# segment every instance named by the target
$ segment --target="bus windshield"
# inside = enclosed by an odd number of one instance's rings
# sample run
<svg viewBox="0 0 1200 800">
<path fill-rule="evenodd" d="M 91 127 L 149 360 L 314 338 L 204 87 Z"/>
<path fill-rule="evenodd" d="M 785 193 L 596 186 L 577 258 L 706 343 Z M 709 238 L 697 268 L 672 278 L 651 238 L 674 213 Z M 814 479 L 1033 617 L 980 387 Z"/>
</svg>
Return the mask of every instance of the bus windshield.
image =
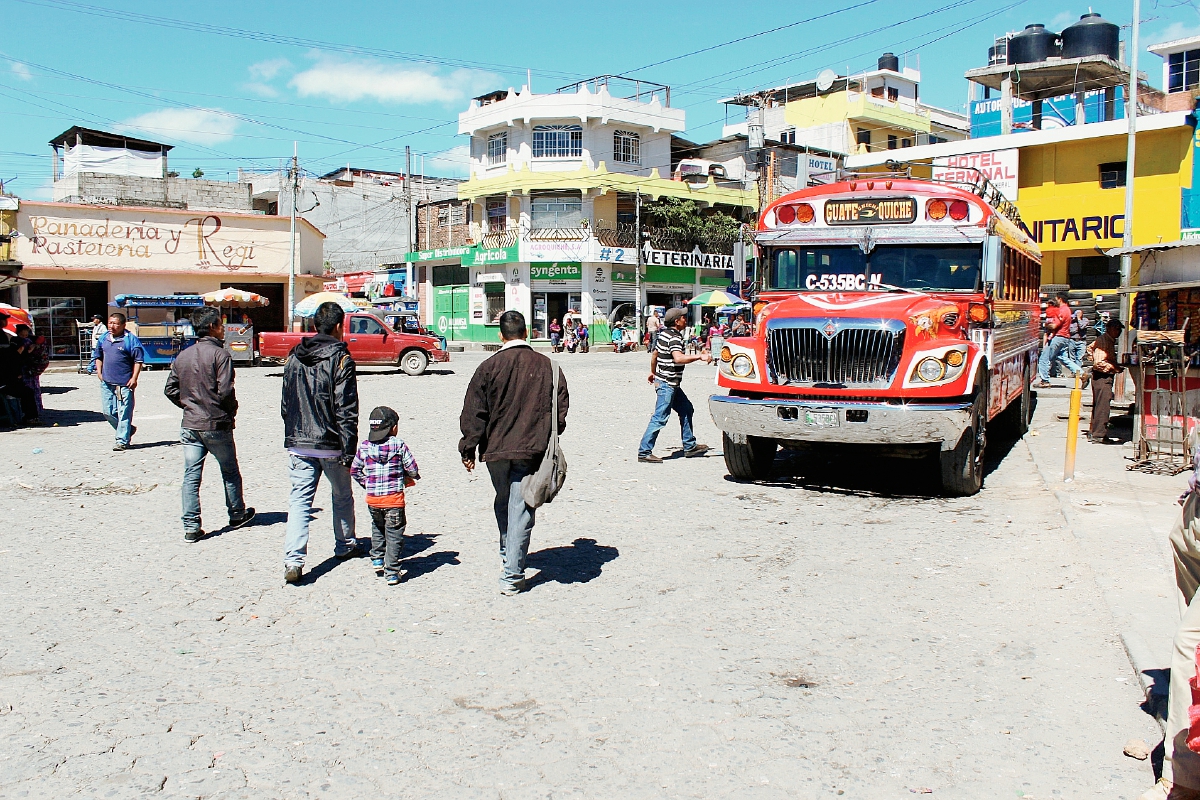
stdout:
<svg viewBox="0 0 1200 800">
<path fill-rule="evenodd" d="M 770 251 L 768 258 L 768 290 L 819 291 L 868 291 L 894 286 L 922 291 L 980 291 L 982 247 L 978 245 L 879 245 L 866 254 L 856 245 L 781 248 Z"/>
</svg>

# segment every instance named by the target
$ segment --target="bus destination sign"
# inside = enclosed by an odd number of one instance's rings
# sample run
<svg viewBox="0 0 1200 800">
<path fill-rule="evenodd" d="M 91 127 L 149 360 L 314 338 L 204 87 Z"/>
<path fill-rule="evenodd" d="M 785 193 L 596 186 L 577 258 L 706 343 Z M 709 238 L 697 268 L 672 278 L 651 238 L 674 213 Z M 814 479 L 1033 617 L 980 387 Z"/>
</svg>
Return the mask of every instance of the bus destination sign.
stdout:
<svg viewBox="0 0 1200 800">
<path fill-rule="evenodd" d="M 827 200 L 824 207 L 825 222 L 829 225 L 865 225 L 914 222 L 916 218 L 916 200 L 911 197 L 900 198 L 845 200 Z"/>
</svg>

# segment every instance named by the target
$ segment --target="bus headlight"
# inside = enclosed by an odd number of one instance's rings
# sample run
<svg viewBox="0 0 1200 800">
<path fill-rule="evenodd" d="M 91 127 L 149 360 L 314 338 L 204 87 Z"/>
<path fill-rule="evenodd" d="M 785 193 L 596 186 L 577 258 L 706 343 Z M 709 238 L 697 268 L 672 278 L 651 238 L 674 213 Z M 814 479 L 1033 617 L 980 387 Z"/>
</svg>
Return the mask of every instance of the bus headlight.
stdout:
<svg viewBox="0 0 1200 800">
<path fill-rule="evenodd" d="M 721 375 L 735 380 L 746 381 L 757 381 L 758 379 L 754 352 L 748 348 L 742 347 L 735 344 L 726 343 L 721 352 L 721 356 L 717 363 Z"/>
<path fill-rule="evenodd" d="M 967 364 L 967 349 L 965 345 L 956 345 L 919 353 L 905 383 L 905 387 L 925 387 L 953 382 L 961 376 Z"/>
<path fill-rule="evenodd" d="M 947 365 L 939 359 L 932 357 L 925 357 L 918 364 L 915 371 L 916 375 L 922 380 L 929 383 L 935 383 L 941 380 L 945 376 Z"/>
<path fill-rule="evenodd" d="M 730 371 L 737 377 L 744 378 L 748 377 L 754 373 L 754 365 L 750 358 L 743 354 L 739 354 L 733 358 L 730 363 Z"/>
</svg>

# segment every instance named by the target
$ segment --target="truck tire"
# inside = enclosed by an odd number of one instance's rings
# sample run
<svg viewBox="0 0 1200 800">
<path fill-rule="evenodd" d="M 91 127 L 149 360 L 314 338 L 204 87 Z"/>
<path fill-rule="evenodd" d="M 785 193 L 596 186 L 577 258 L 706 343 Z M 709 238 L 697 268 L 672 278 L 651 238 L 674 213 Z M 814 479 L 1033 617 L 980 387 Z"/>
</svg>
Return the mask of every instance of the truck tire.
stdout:
<svg viewBox="0 0 1200 800">
<path fill-rule="evenodd" d="M 401 355 L 399 363 L 400 369 L 410 376 L 418 376 L 423 374 L 426 370 L 429 360 L 427 354 L 421 350 L 409 350 Z"/>
<path fill-rule="evenodd" d="M 775 440 L 757 437 L 748 437 L 745 444 L 734 443 L 727 433 L 723 433 L 723 449 L 726 466 L 731 476 L 740 480 L 766 480 L 772 476 L 774 460 L 778 445 Z"/>
<path fill-rule="evenodd" d="M 978 383 L 973 397 L 970 423 L 953 449 L 939 453 L 942 493 L 948 496 L 968 496 L 976 494 L 982 488 L 987 420 L 987 385 Z"/>
</svg>

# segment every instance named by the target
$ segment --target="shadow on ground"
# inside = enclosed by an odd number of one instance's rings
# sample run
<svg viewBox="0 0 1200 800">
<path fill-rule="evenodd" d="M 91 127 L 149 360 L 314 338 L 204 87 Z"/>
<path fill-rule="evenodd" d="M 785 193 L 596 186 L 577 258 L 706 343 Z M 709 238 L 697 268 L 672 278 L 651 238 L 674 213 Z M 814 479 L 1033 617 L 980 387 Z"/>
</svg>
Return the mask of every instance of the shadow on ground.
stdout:
<svg viewBox="0 0 1200 800">
<path fill-rule="evenodd" d="M 43 419 L 47 426 L 72 427 L 87 423 L 100 422 L 105 422 L 106 418 L 100 412 L 88 410 L 66 410 L 46 409 Z"/>
<path fill-rule="evenodd" d="M 540 570 L 527 584 L 531 588 L 543 583 L 554 582 L 562 584 L 586 583 L 600 576 L 604 564 L 616 559 L 619 555 L 618 549 L 611 546 L 598 545 L 596 540 L 588 538 L 578 538 L 569 546 L 550 548 L 528 555 L 527 566 Z"/>
</svg>

